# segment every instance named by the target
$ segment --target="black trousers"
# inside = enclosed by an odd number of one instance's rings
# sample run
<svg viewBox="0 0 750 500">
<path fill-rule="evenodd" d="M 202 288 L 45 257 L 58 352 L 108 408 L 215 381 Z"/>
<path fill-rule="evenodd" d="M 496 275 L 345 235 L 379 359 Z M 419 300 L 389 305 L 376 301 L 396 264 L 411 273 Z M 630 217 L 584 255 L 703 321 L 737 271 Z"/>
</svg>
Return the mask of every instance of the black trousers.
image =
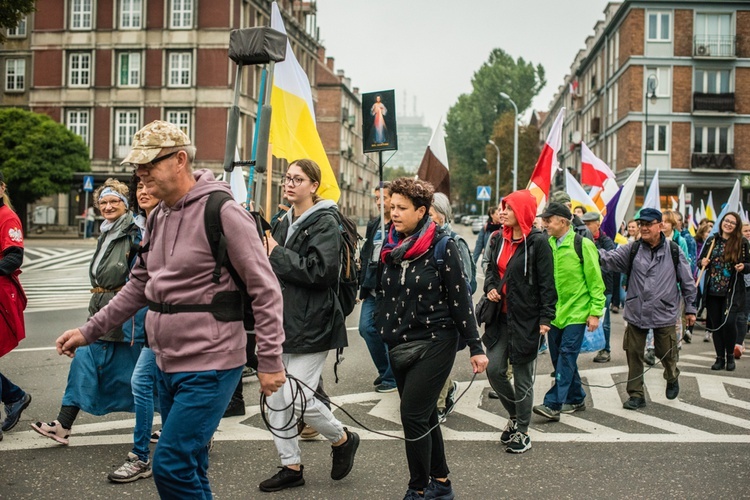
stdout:
<svg viewBox="0 0 750 500">
<path fill-rule="evenodd" d="M 449 473 L 440 426 L 438 426 L 437 403 L 440 392 L 452 369 L 456 354 L 457 339 L 433 342 L 420 358 L 407 367 L 391 365 L 401 399 L 400 409 L 403 428 L 406 439 L 413 439 L 425 435 L 431 427 L 437 426 L 419 441 L 407 441 L 405 445 L 410 475 L 409 488 L 422 491 L 428 486 L 430 477 L 447 477 Z"/>
<path fill-rule="evenodd" d="M 717 358 L 722 359 L 729 358 L 734 356 L 734 348 L 737 337 L 737 313 L 725 311 L 729 305 L 727 302 L 728 297 L 707 295 L 706 300 L 706 328 L 713 332 L 713 342 Z"/>
</svg>

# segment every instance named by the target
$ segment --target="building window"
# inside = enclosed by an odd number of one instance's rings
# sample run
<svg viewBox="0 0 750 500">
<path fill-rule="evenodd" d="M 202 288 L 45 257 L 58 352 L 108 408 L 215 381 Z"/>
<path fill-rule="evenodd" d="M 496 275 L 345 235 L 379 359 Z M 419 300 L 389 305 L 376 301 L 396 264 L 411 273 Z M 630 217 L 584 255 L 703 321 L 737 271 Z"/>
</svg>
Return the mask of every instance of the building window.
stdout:
<svg viewBox="0 0 750 500">
<path fill-rule="evenodd" d="M 671 17 L 669 12 L 650 12 L 648 15 L 648 41 L 671 41 L 670 32 Z"/>
<path fill-rule="evenodd" d="M 69 64 L 68 68 L 69 80 L 69 86 L 74 87 L 90 87 L 91 63 L 91 53 L 72 53 L 69 57 Z"/>
<path fill-rule="evenodd" d="M 700 56 L 731 57 L 735 55 L 735 47 L 731 14 L 700 14 L 696 14 L 694 30 L 695 34 L 695 54 Z"/>
<path fill-rule="evenodd" d="M 191 84 L 191 66 L 192 54 L 189 52 L 175 52 L 169 54 L 169 87 L 189 87 Z"/>
<path fill-rule="evenodd" d="M 711 70 L 695 69 L 695 92 L 701 93 L 716 94 L 728 93 L 731 92 L 730 88 L 731 70 Z"/>
<path fill-rule="evenodd" d="M 70 21 L 70 26 L 72 30 L 90 30 L 92 26 L 92 0 L 71 0 L 71 7 L 70 12 L 71 16 Z"/>
<path fill-rule="evenodd" d="M 6 75 L 5 90 L 13 92 L 21 92 L 25 90 L 25 59 L 6 59 Z"/>
<path fill-rule="evenodd" d="M 24 16 L 15 27 L 7 29 L 7 38 L 21 38 L 26 37 L 27 33 L 27 18 L 28 17 Z"/>
<path fill-rule="evenodd" d="M 166 113 L 166 121 L 175 125 L 176 125 L 189 137 L 191 136 L 190 123 L 191 112 L 188 110 L 168 110 Z"/>
<path fill-rule="evenodd" d="M 694 152 L 705 154 L 718 154 L 723 153 L 725 154 L 730 152 L 730 127 L 726 126 L 724 127 L 706 126 L 696 125 L 694 128 Z"/>
<path fill-rule="evenodd" d="M 663 153 L 667 152 L 667 125 L 663 124 L 651 124 L 646 126 L 646 151 L 651 152 Z"/>
<path fill-rule="evenodd" d="M 141 60 L 141 54 L 138 52 L 124 52 L 119 54 L 118 59 L 119 68 L 118 77 L 118 86 L 123 87 L 136 87 L 140 86 Z"/>
<path fill-rule="evenodd" d="M 171 0 L 171 14 L 170 18 L 171 20 L 170 27 L 174 29 L 188 29 L 192 28 L 193 18 L 193 0 Z"/>
<path fill-rule="evenodd" d="M 120 0 L 120 27 L 123 29 L 137 29 L 141 28 L 142 10 L 142 0 Z"/>
<path fill-rule="evenodd" d="M 652 75 L 657 78 L 657 86 L 655 90 L 655 95 L 658 97 L 669 97 L 671 88 L 671 72 L 669 67 L 646 67 L 646 79 L 644 85 L 647 86 L 648 82 L 648 78 Z M 648 93 L 650 97 L 650 92 L 648 92 Z"/>
<path fill-rule="evenodd" d="M 66 120 L 67 128 L 74 133 L 82 138 L 83 142 L 88 146 L 90 145 L 89 139 L 90 123 L 90 112 L 87 110 L 68 110 Z"/>
<path fill-rule="evenodd" d="M 130 150 L 133 137 L 139 128 L 139 110 L 117 110 L 115 114 L 115 158 L 124 158 Z"/>
</svg>

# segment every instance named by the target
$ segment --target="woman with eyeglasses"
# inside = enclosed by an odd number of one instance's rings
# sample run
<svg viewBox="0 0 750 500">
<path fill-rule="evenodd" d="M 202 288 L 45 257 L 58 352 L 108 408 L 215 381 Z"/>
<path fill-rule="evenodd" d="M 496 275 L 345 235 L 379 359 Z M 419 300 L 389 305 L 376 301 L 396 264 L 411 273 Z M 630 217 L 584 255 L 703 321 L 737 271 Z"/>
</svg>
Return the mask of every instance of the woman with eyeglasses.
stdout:
<svg viewBox="0 0 750 500">
<path fill-rule="evenodd" d="M 706 277 L 704 282 L 702 302 L 706 310 L 706 329 L 713 333 L 713 341 L 717 358 L 711 369 L 732 371 L 736 368 L 734 350 L 736 344 L 737 330 L 736 318 L 738 313 L 745 307 L 745 291 L 744 280 L 739 274 L 750 274 L 750 244 L 743 238 L 740 214 L 729 212 L 720 220 L 718 232 L 706 240 L 699 258 L 699 267 L 705 269 Z"/>
<path fill-rule="evenodd" d="M 331 479 L 341 480 L 351 472 L 360 437 L 355 433 L 347 430 L 325 405 L 314 396 L 313 388 L 318 386 L 329 351 L 347 346 L 345 319 L 336 294 L 339 274 L 339 251 L 342 238 L 336 213 L 338 209 L 334 201 L 322 199 L 316 193 L 321 183 L 321 170 L 313 160 L 301 159 L 291 163 L 283 180 L 285 197 L 291 204 L 290 209 L 280 218 L 267 242 L 270 263 L 281 285 L 283 299 L 285 340 L 283 344 L 282 360 L 288 375 L 304 383 L 300 394 L 288 379 L 283 387 L 267 399 L 268 418 L 282 466 L 276 474 L 260 483 L 259 489 L 265 493 L 305 485 L 296 421 L 301 415 L 302 405 L 306 406 L 303 420 L 332 443 L 332 458 Z"/>
<path fill-rule="evenodd" d="M 142 328 L 125 329 L 118 327 L 108 332 L 94 343 L 78 349 L 70 367 L 67 384 L 58 417 L 49 423 L 37 422 L 31 425 L 36 432 L 61 444 L 68 445 L 73 423 L 81 410 L 98 416 L 118 411 L 134 412 L 134 402 L 131 387 L 131 377 L 144 342 L 144 332 Z M 132 262 L 137 253 L 140 241 L 140 232 L 129 209 L 128 186 L 114 179 L 109 179 L 94 192 L 94 198 L 103 217 L 97 246 L 89 270 L 92 294 L 89 306 L 89 316 L 93 315 L 105 306 L 126 283 Z"/>
</svg>

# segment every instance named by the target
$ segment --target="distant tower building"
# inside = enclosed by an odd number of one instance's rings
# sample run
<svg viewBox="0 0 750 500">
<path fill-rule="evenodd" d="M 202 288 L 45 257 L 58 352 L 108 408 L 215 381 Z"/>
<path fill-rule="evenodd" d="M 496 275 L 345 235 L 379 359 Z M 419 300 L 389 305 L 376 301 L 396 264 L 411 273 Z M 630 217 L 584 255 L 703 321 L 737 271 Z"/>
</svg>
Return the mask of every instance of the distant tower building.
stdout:
<svg viewBox="0 0 750 500">
<path fill-rule="evenodd" d="M 386 164 L 390 167 L 403 167 L 409 172 L 416 173 L 432 135 L 432 129 L 424 124 L 424 117 L 417 114 L 416 107 L 416 96 L 414 99 L 414 107 L 411 115 L 407 115 L 406 104 L 406 94 L 404 97 L 404 114 L 397 117 L 398 140 L 398 150 Z M 384 153 L 384 160 L 389 157 Z"/>
</svg>

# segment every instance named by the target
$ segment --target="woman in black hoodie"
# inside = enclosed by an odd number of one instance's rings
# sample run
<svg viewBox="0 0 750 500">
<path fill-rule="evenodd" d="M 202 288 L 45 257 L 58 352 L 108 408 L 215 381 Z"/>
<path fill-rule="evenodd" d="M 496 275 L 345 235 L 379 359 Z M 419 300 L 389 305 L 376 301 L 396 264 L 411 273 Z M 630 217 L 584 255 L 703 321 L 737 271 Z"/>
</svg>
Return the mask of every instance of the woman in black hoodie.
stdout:
<svg viewBox="0 0 750 500">
<path fill-rule="evenodd" d="M 488 378 L 510 417 L 500 439 L 509 453 L 522 453 L 531 448 L 528 430 L 533 404 L 533 383 L 536 359 L 542 336 L 546 334 L 555 315 L 557 296 L 554 280 L 552 251 L 547 238 L 540 230 L 533 227 L 537 204 L 536 198 L 526 189 L 509 194 L 500 205 L 506 222 L 502 231 L 495 232 L 490 240 L 490 255 L 484 288 L 487 299 L 497 304 L 497 315 L 486 325 L 483 340 L 489 357 Z M 509 361 L 513 365 L 514 385 L 509 382 L 507 374 Z"/>
</svg>

